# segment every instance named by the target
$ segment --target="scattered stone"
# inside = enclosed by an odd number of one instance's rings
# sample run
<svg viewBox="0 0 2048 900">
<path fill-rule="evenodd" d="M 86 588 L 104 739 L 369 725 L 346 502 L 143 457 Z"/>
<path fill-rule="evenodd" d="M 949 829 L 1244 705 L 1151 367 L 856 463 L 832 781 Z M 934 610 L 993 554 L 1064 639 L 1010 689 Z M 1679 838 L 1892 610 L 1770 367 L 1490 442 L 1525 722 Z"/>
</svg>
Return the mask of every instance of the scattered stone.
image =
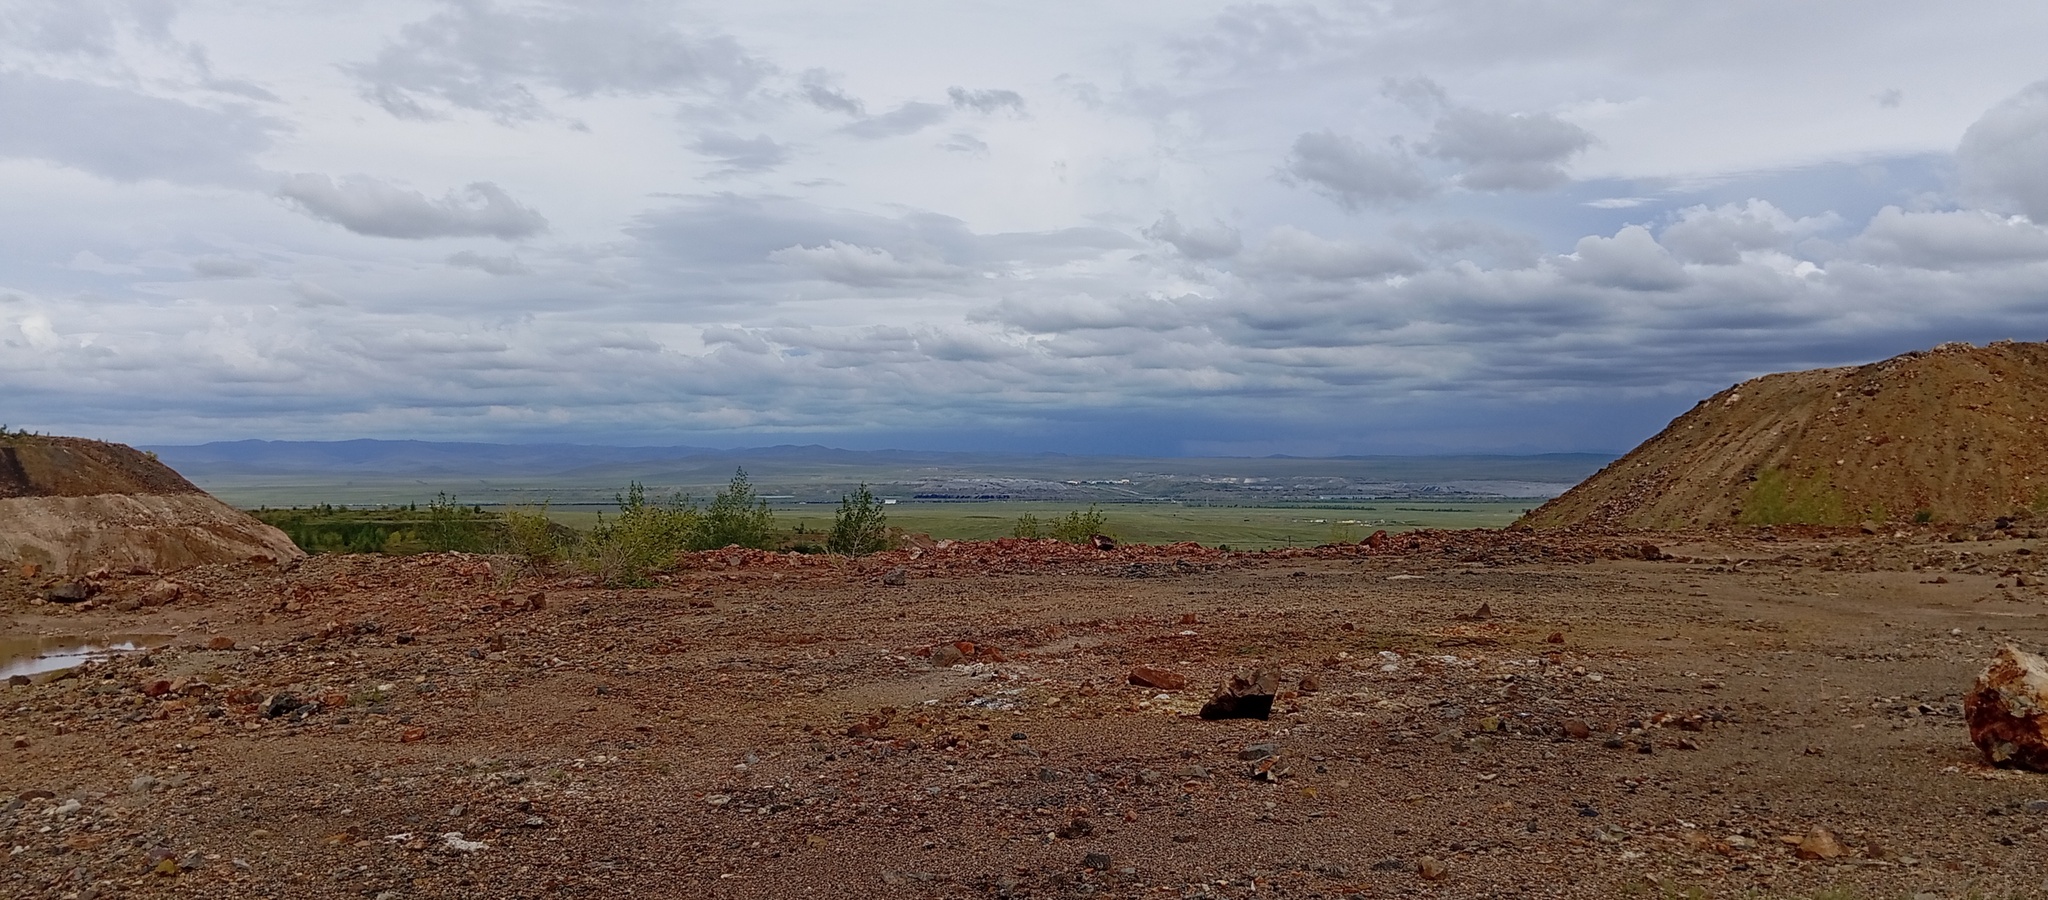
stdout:
<svg viewBox="0 0 2048 900">
<path fill-rule="evenodd" d="M 1561 644 L 1565 643 L 1565 636 L 1563 632 L 1552 632 L 1546 639 L 1546 643 L 1553 644 Z"/>
<path fill-rule="evenodd" d="M 22 674 L 9 675 L 8 682 L 10 686 L 27 686 L 32 684 L 33 680 L 30 676 Z"/>
<path fill-rule="evenodd" d="M 1245 761 L 1257 761 L 1278 756 L 1279 752 L 1277 745 L 1270 743 L 1261 743 L 1247 746 L 1238 752 L 1237 759 Z"/>
<path fill-rule="evenodd" d="M 1560 723 L 1560 728 L 1566 736 L 1574 740 L 1588 740 L 1592 734 L 1592 730 L 1589 724 L 1579 719 L 1568 719 Z"/>
<path fill-rule="evenodd" d="M 427 737 L 427 729 L 423 726 L 412 726 L 404 729 L 401 734 L 400 739 L 401 743 L 414 743 L 422 741 Z"/>
<path fill-rule="evenodd" d="M 1271 670 L 1259 669 L 1247 675 L 1235 675 L 1200 709 L 1199 717 L 1205 720 L 1215 720 L 1245 718 L 1269 719 L 1279 676 Z"/>
<path fill-rule="evenodd" d="M 1055 833 L 1059 838 L 1071 840 L 1082 838 L 1093 834 L 1095 829 L 1091 821 L 1085 818 L 1076 816 L 1058 828 Z"/>
<path fill-rule="evenodd" d="M 965 659 L 965 654 L 953 644 L 943 644 L 933 649 L 931 659 L 934 666 L 943 668 L 948 667 L 961 663 Z"/>
<path fill-rule="evenodd" d="M 1095 550 L 1106 552 L 1115 550 L 1117 545 L 1113 538 L 1101 534 L 1095 534 L 1090 536 L 1090 542 Z"/>
<path fill-rule="evenodd" d="M 70 604 L 82 602 L 90 598 L 94 592 L 93 585 L 85 581 L 77 580 L 59 584 L 45 591 L 42 598 L 49 602 Z"/>
<path fill-rule="evenodd" d="M 1322 686 L 1319 678 L 1313 675 L 1307 675 L 1300 679 L 1297 688 L 1299 692 L 1304 695 L 1309 695 L 1317 693 L 1321 690 Z"/>
<path fill-rule="evenodd" d="M 1185 688 L 1188 683 L 1187 677 L 1179 673 L 1156 667 L 1141 665 L 1133 668 L 1128 675 L 1128 684 L 1164 691 L 1176 691 Z"/>
<path fill-rule="evenodd" d="M 883 578 L 883 584 L 890 586 L 903 586 L 907 584 L 908 578 L 907 568 L 897 567 L 889 571 Z"/>
<path fill-rule="evenodd" d="M 288 692 L 271 695 L 261 705 L 261 715 L 268 720 L 291 714 L 308 704 L 296 695 Z M 165 688 L 168 692 L 168 682 L 164 682 Z"/>
<path fill-rule="evenodd" d="M 224 635 L 215 635 L 207 641 L 206 648 L 213 651 L 227 651 L 235 649 L 236 641 L 231 637 Z"/>
<path fill-rule="evenodd" d="M 1082 862 L 1083 867 L 1100 871 L 1107 871 L 1113 866 L 1113 860 L 1110 855 L 1100 852 L 1092 852 L 1084 855 Z"/>
<path fill-rule="evenodd" d="M 487 844 L 480 841 L 465 840 L 461 832 L 447 832 L 442 835 L 444 849 L 460 853 L 470 853 L 487 849 Z"/>
<path fill-rule="evenodd" d="M 1446 865 L 1433 857 L 1425 856 L 1416 861 L 1415 868 L 1418 875 L 1425 880 L 1434 881 L 1441 880 L 1447 876 L 1449 871 Z"/>
<path fill-rule="evenodd" d="M 1979 675 L 1971 692 L 1964 699 L 1964 710 L 1971 740 L 1994 765 L 2048 771 L 2048 659 L 2007 646 L 2002 647 L 1987 668 Z"/>
<path fill-rule="evenodd" d="M 26 735 L 17 735 L 11 740 L 12 748 L 17 750 L 26 749 L 31 746 L 31 739 Z"/>
<path fill-rule="evenodd" d="M 1819 859 L 1831 860 L 1847 855 L 1848 851 L 1834 834 L 1826 829 L 1816 828 L 1798 842 L 1795 848 L 1795 855 L 1802 859 L 1814 860 Z"/>
<path fill-rule="evenodd" d="M 158 580 L 149 586 L 140 596 L 140 600 L 143 605 L 158 606 L 169 604 L 179 599 L 183 593 L 183 586 L 174 581 L 166 580 Z"/>
</svg>

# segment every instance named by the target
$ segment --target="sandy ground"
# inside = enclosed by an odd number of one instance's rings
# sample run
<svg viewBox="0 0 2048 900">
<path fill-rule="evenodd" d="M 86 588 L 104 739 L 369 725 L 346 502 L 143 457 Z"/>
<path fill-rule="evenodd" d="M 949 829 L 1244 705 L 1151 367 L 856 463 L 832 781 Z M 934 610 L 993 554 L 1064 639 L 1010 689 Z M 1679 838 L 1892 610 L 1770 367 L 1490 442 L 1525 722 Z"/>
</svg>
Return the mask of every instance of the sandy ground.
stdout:
<svg viewBox="0 0 2048 900">
<path fill-rule="evenodd" d="M 0 895 L 27 897 L 1486 897 L 2030 897 L 2048 895 L 2048 776 L 1988 769 L 1966 738 L 1959 699 L 1997 644 L 2048 645 L 2036 540 L 1951 541 L 1928 535 L 1663 539 L 1658 561 L 1493 549 L 1123 560 L 928 565 L 903 555 L 826 566 L 706 553 L 653 589 L 612 591 L 570 579 L 514 578 L 507 559 L 318 557 L 287 571 L 207 569 L 176 576 L 186 593 L 170 605 L 131 607 L 154 577 L 113 578 L 93 609 L 31 603 L 32 584 L 14 579 L 0 617 L 6 635 L 156 634 L 164 649 L 2 688 Z M 1283 691 L 1270 720 L 1202 721 L 1193 715 L 1222 679 L 1263 666 L 1279 670 Z M 1141 663 L 1187 675 L 1188 688 L 1164 693 L 1126 683 Z M 903 585 L 883 573 L 908 562 Z"/>
</svg>

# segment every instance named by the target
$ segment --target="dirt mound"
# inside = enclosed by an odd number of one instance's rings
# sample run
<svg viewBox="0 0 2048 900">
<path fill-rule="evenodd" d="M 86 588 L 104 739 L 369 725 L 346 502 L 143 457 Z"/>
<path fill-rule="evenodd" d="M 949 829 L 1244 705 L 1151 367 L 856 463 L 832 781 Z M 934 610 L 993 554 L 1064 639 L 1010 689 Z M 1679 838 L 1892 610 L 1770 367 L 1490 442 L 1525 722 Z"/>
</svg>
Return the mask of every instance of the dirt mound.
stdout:
<svg viewBox="0 0 2048 900">
<path fill-rule="evenodd" d="M 1522 520 L 1537 528 L 1579 525 L 1613 528 L 1664 529 L 1786 523 L 1846 525 L 1864 521 L 1971 522 L 2048 510 L 2048 344 L 2000 341 L 1981 348 L 1957 342 L 1867 365 L 1770 375 L 1736 385 L 1702 402 L 1644 444 Z"/>
<path fill-rule="evenodd" d="M 75 574 L 103 568 L 167 571 L 202 564 L 264 558 L 283 561 L 304 555 L 284 534 L 214 499 L 154 457 L 127 446 L 78 438 L 0 435 L 0 565 L 31 567 L 54 574 Z"/>
</svg>

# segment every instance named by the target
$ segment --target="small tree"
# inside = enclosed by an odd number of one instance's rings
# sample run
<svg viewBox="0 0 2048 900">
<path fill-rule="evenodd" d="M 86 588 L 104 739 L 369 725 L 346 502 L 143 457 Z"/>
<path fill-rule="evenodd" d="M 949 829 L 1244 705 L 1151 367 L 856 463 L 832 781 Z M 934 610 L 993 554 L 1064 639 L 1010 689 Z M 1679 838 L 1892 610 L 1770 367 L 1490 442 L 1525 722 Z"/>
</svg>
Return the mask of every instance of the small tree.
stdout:
<svg viewBox="0 0 2048 900">
<path fill-rule="evenodd" d="M 1045 537 L 1045 525 L 1035 514 L 1026 513 L 1017 519 L 1011 533 L 1013 537 L 1036 540 Z"/>
<path fill-rule="evenodd" d="M 857 556 L 888 549 L 889 542 L 883 505 L 863 482 L 855 494 L 843 497 L 827 542 L 829 552 Z"/>
<path fill-rule="evenodd" d="M 702 514 L 694 549 L 706 550 L 735 545 L 757 549 L 768 549 L 774 544 L 774 520 L 766 501 L 757 497 L 743 468 L 739 468 L 726 489 L 718 493 Z"/>
</svg>

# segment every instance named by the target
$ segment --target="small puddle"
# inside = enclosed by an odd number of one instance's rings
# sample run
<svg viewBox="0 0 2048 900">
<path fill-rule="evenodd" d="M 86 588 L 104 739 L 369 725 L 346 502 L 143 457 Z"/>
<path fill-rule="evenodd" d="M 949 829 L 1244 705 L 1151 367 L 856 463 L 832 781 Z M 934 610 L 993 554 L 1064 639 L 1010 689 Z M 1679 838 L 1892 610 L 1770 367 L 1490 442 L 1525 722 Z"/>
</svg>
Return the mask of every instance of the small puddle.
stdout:
<svg viewBox="0 0 2048 900">
<path fill-rule="evenodd" d="M 170 635 L 112 635 L 93 637 L 70 635 L 54 635 L 38 637 L 0 637 L 0 680 L 16 676 L 33 676 L 76 666 L 89 661 L 105 660 L 124 653 L 164 646 L 172 639 Z"/>
</svg>

